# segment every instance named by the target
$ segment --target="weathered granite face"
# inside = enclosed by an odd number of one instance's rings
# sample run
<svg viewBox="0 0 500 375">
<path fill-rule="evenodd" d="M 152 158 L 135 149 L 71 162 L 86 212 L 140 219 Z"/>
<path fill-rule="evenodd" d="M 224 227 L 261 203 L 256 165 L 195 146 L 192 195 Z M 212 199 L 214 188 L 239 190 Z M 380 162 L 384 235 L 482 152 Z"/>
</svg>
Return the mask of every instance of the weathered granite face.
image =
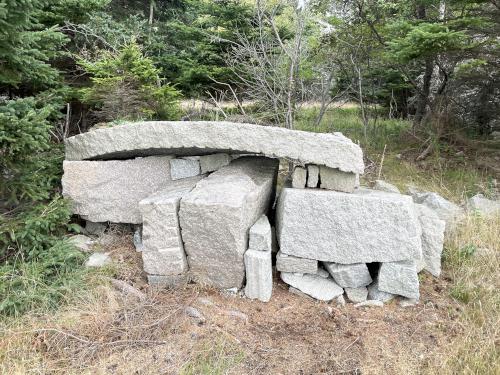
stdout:
<svg viewBox="0 0 500 375">
<path fill-rule="evenodd" d="M 167 276 L 180 274 L 187 271 L 187 262 L 181 235 L 178 218 L 178 212 L 181 198 L 190 192 L 202 177 L 196 176 L 175 181 L 169 186 L 141 201 L 139 205 L 143 220 L 142 237 L 142 253 L 144 270 L 150 274 Z"/>
<path fill-rule="evenodd" d="M 172 183 L 170 175 L 170 167 L 169 162 L 172 156 L 153 156 L 128 160 L 92 161 L 63 161 L 64 174 L 62 179 L 63 195 L 72 202 L 72 212 L 87 220 L 95 222 L 107 222 L 140 224 L 142 220 L 138 202 Z"/>
<path fill-rule="evenodd" d="M 345 172 L 363 173 L 364 166 L 361 148 L 341 134 L 324 134 L 290 130 L 284 128 L 227 122 L 189 121 L 150 121 L 124 124 L 108 128 L 95 130 L 68 138 L 65 142 L 67 160 L 108 159 L 128 158 L 138 156 L 173 154 L 178 155 L 200 155 L 218 153 L 262 154 L 266 156 L 291 159 L 301 164 L 316 164 L 338 169 Z"/>
<path fill-rule="evenodd" d="M 182 236 L 191 274 L 199 282 L 221 288 L 241 288 L 245 275 L 244 254 L 247 249 L 249 228 L 269 209 L 272 202 L 279 161 L 260 157 L 242 157 L 225 166 L 199 182 L 193 190 L 182 199 L 179 213 Z"/>
<path fill-rule="evenodd" d="M 445 227 L 445 221 L 441 220 L 433 210 L 424 205 L 419 204 L 415 204 L 415 207 L 422 230 L 422 258 L 417 261 L 417 271 L 424 269 L 434 276 L 438 277 L 441 272 L 441 257 L 443 248 Z"/>
<path fill-rule="evenodd" d="M 245 295 L 251 299 L 258 299 L 263 302 L 267 302 L 271 299 L 273 282 L 272 277 L 272 254 L 270 250 L 268 251 L 252 250 L 250 249 L 245 252 L 244 258 L 246 273 Z"/>
<path fill-rule="evenodd" d="M 278 200 L 276 222 L 281 253 L 304 258 L 344 264 L 378 262 L 388 262 L 409 259 L 421 259 L 421 232 L 411 197 L 360 189 L 352 194 L 321 190 L 284 188 Z"/>
<path fill-rule="evenodd" d="M 382 263 L 378 275 L 378 287 L 381 291 L 410 298 L 419 299 L 419 283 L 415 261 L 402 261 L 400 262 L 396 262 Z"/>
</svg>

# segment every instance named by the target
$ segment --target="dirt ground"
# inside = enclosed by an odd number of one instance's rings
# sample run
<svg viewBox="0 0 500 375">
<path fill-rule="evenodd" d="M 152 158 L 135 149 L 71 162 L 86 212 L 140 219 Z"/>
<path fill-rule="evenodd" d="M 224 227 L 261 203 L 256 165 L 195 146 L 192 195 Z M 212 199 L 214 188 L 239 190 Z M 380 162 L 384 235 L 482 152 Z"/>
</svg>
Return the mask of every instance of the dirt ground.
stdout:
<svg viewBox="0 0 500 375">
<path fill-rule="evenodd" d="M 460 330 L 453 322 L 458 310 L 452 301 L 446 298 L 447 277 L 437 279 L 427 276 L 422 277 L 421 298 L 419 305 L 403 308 L 396 300 L 382 308 L 374 307 L 357 308 L 350 303 L 343 307 L 334 302 L 326 303 L 290 293 L 286 285 L 276 277 L 271 302 L 265 303 L 191 284 L 181 289 L 160 291 L 149 288 L 141 272 L 141 255 L 135 252 L 130 235 L 107 248 L 118 265 L 113 277 L 125 281 L 147 295 L 142 300 L 102 284 L 88 297 L 52 317 L 38 318 L 32 344 L 44 365 L 52 373 L 133 374 L 387 374 L 439 373 L 439 352 Z"/>
</svg>

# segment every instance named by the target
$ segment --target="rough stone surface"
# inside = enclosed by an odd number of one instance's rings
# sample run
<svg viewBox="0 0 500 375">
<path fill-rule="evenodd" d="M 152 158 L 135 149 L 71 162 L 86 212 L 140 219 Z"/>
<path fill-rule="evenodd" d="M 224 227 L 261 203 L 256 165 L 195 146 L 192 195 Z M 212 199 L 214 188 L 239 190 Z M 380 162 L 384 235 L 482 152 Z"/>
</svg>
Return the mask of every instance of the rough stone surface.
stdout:
<svg viewBox="0 0 500 375">
<path fill-rule="evenodd" d="M 87 234 L 99 236 L 103 234 L 105 231 L 107 227 L 105 223 L 98 223 L 90 221 L 87 220 L 85 226 L 85 231 Z"/>
<path fill-rule="evenodd" d="M 170 168 L 171 176 L 172 180 L 184 179 L 185 178 L 197 176 L 201 173 L 200 165 L 200 161 L 196 159 L 184 158 L 186 159 L 180 158 L 175 159 L 170 159 Z"/>
<path fill-rule="evenodd" d="M 376 190 L 392 193 L 395 193 L 400 194 L 400 190 L 395 186 L 389 183 L 382 180 L 376 180 L 375 185 L 374 183 L 373 189 Z"/>
<path fill-rule="evenodd" d="M 409 192 L 412 196 L 415 203 L 422 204 L 433 210 L 438 216 L 442 220 L 446 221 L 446 231 L 453 231 L 456 223 L 458 221 L 462 218 L 464 214 L 464 210 L 457 205 L 447 200 L 438 194 L 434 192 L 419 192 L 410 190 Z"/>
<path fill-rule="evenodd" d="M 201 178 L 201 175 L 172 182 L 171 185 L 143 200 L 139 204 L 143 220 L 142 239 L 143 249 L 142 253 L 144 269 L 147 273 L 164 276 L 181 274 L 187 270 L 187 262 L 185 254 L 179 225 L 178 214 L 181 198 L 190 192 Z"/>
<path fill-rule="evenodd" d="M 247 249 L 249 229 L 270 207 L 274 199 L 274 189 L 278 166 L 278 160 L 256 157 L 243 157 L 233 161 L 199 182 L 193 190 L 182 199 L 179 214 L 183 239 L 190 269 L 197 281 L 221 288 L 242 287 L 245 273 L 244 254 Z"/>
<path fill-rule="evenodd" d="M 284 188 L 279 198 L 276 218 L 278 239 L 282 253 L 299 257 L 343 264 L 396 261 L 408 259 L 417 259 L 421 258 L 420 227 L 415 213 L 414 204 L 409 196 L 359 189 L 353 194 L 321 190 Z"/>
<path fill-rule="evenodd" d="M 264 251 L 272 252 L 272 229 L 268 219 L 266 215 L 262 215 L 249 230 L 249 249 L 253 250 Z"/>
<path fill-rule="evenodd" d="M 316 165 L 309 164 L 311 165 L 307 165 L 307 187 L 311 188 L 315 188 L 318 187 L 319 179 L 319 167 Z"/>
<path fill-rule="evenodd" d="M 411 261 L 403 261 L 401 262 L 397 262 L 383 263 L 381 264 L 378 276 L 378 286 L 381 291 L 410 298 L 419 299 L 419 282 L 415 262 Z"/>
<path fill-rule="evenodd" d="M 364 166 L 361 148 L 340 133 L 332 134 L 305 132 L 276 127 L 227 122 L 191 121 L 149 121 L 131 123 L 95 130 L 82 134 L 67 138 L 65 142 L 66 150 L 66 160 L 105 159 L 164 154 L 185 155 L 197 155 L 217 153 L 240 153 L 261 154 L 265 156 L 290 159 L 302 164 L 317 164 L 339 169 L 346 172 L 363 173 Z"/>
<path fill-rule="evenodd" d="M 321 267 L 318 267 L 318 269 L 316 273 L 316 275 L 317 275 L 324 278 L 329 278 L 330 276 L 330 274 L 326 270 Z"/>
<path fill-rule="evenodd" d="M 271 299 L 273 282 L 272 277 L 272 255 L 271 251 L 262 251 L 249 249 L 245 253 L 244 257 L 246 274 L 246 279 L 245 294 L 248 298 L 257 299 L 263 302 L 267 302 Z"/>
<path fill-rule="evenodd" d="M 368 289 L 365 287 L 361 287 L 357 288 L 345 288 L 345 291 L 348 298 L 351 302 L 355 303 L 359 303 L 363 302 L 367 300 L 368 293 Z"/>
<path fill-rule="evenodd" d="M 133 237 L 133 243 L 135 248 L 137 252 L 141 252 L 143 250 L 142 231 L 142 226 L 137 226 L 137 227 L 134 232 Z"/>
<path fill-rule="evenodd" d="M 332 190 L 350 193 L 353 192 L 356 186 L 356 174 L 349 172 L 344 172 L 340 170 L 331 168 L 324 166 L 320 166 L 320 187 L 323 189 Z"/>
<path fill-rule="evenodd" d="M 169 161 L 172 157 L 168 156 L 157 157 L 154 156 L 129 160 L 93 161 L 63 161 L 64 174 L 62 179 L 63 195 L 72 202 L 72 211 L 83 218 L 95 222 L 107 222 L 140 224 L 142 220 L 138 205 L 139 201 L 149 196 L 153 193 L 171 184 Z"/>
<path fill-rule="evenodd" d="M 467 200 L 467 208 L 474 212 L 478 212 L 483 215 L 488 216 L 496 215 L 500 214 L 500 200 L 494 200 L 488 199 L 481 194 L 478 194 Z"/>
<path fill-rule="evenodd" d="M 178 275 L 187 271 L 188 267 L 185 254 L 179 247 L 167 248 L 154 251 L 142 251 L 143 267 L 145 272 L 149 274 L 164 276 Z"/>
<path fill-rule="evenodd" d="M 306 184 L 307 176 L 307 171 L 304 167 L 296 166 L 293 171 L 292 180 L 292 187 L 295 188 L 305 188 Z"/>
<path fill-rule="evenodd" d="M 308 259 L 291 256 L 284 254 L 280 251 L 278 251 L 276 259 L 276 269 L 281 272 L 296 273 L 301 273 L 316 274 L 318 269 L 318 261 L 313 259 Z"/>
<path fill-rule="evenodd" d="M 287 284 L 318 300 L 329 301 L 343 294 L 344 290 L 331 279 L 326 279 L 320 276 L 306 274 L 302 275 L 298 274 L 282 272 L 280 275 L 282 280 Z"/>
<path fill-rule="evenodd" d="M 232 159 L 228 154 L 220 153 L 216 154 L 200 156 L 200 166 L 202 174 L 215 171 L 226 165 L 230 163 Z"/>
<path fill-rule="evenodd" d="M 83 235 L 80 234 L 69 237 L 69 241 L 79 250 L 83 252 L 89 252 L 94 242 L 93 241 L 90 237 Z"/>
<path fill-rule="evenodd" d="M 93 253 L 86 262 L 85 265 L 87 267 L 103 267 L 111 263 L 112 261 L 110 257 L 107 253 Z"/>
<path fill-rule="evenodd" d="M 323 262 L 324 266 L 333 278 L 341 287 L 346 288 L 357 288 L 369 285 L 372 281 L 367 265 L 365 263 L 347 264 L 340 264 L 327 262 Z"/>
<path fill-rule="evenodd" d="M 395 296 L 394 294 L 385 292 L 380 290 L 379 287 L 378 283 L 378 279 L 376 279 L 373 283 L 368 286 L 368 299 L 371 300 L 377 300 L 383 302 L 383 303 L 391 301 Z"/>
<path fill-rule="evenodd" d="M 417 271 L 420 272 L 423 268 L 434 276 L 438 277 L 441 272 L 441 256 L 443 248 L 445 226 L 445 222 L 439 218 L 435 212 L 426 206 L 419 204 L 415 204 L 417 214 L 422 230 L 421 240 L 422 246 L 422 258 L 417 261 Z"/>
</svg>

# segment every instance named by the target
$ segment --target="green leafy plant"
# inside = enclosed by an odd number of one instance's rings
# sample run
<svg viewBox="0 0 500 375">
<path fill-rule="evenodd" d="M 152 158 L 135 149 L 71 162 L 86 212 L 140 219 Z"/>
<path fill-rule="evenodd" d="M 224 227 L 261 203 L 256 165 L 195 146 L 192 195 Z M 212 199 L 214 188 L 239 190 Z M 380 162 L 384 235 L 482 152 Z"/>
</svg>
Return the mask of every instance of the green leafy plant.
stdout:
<svg viewBox="0 0 500 375">
<path fill-rule="evenodd" d="M 97 117 L 104 121 L 123 120 L 157 119 L 173 120 L 179 117 L 179 110 L 178 101 L 180 94 L 175 88 L 167 84 L 162 84 L 159 77 L 160 72 L 149 58 L 144 56 L 137 42 L 131 42 L 117 53 L 105 52 L 97 61 L 79 60 L 79 64 L 91 78 L 91 86 L 80 90 L 82 101 L 92 106 Z"/>
</svg>

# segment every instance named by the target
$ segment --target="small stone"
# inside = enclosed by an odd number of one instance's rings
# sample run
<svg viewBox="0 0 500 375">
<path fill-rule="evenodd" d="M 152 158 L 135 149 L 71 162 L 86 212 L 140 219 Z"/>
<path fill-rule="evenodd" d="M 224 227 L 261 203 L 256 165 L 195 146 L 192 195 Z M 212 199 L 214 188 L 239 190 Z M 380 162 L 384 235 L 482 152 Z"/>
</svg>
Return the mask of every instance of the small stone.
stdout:
<svg viewBox="0 0 500 375">
<path fill-rule="evenodd" d="M 207 306 L 211 306 L 214 305 L 213 301 L 207 298 L 201 297 L 199 299 L 198 297 L 198 302 L 202 304 L 203 305 Z"/>
<path fill-rule="evenodd" d="M 199 157 L 201 172 L 203 174 L 215 171 L 226 165 L 230 163 L 232 159 L 228 154 L 221 153 L 219 154 L 204 155 Z"/>
<path fill-rule="evenodd" d="M 346 303 L 345 299 L 343 295 L 341 295 L 336 298 L 336 302 L 337 306 L 343 307 L 347 304 Z"/>
<path fill-rule="evenodd" d="M 315 188 L 318 187 L 319 179 L 319 168 L 317 165 L 313 165 L 309 164 L 311 165 L 307 165 L 307 187 L 311 188 Z"/>
<path fill-rule="evenodd" d="M 94 267 L 98 268 L 103 267 L 111 263 L 111 259 L 109 255 L 105 253 L 93 253 L 86 262 L 85 265 L 87 267 Z"/>
<path fill-rule="evenodd" d="M 335 169 L 324 166 L 320 166 L 320 187 L 323 189 L 339 191 L 348 193 L 352 193 L 354 191 L 356 184 L 356 173 L 346 172 L 340 171 L 339 169 Z"/>
<path fill-rule="evenodd" d="M 361 307 L 383 307 L 384 305 L 384 303 L 378 300 L 366 300 L 368 301 L 361 302 L 354 305 L 354 307 L 358 308 Z"/>
<path fill-rule="evenodd" d="M 271 299 L 273 283 L 272 276 L 272 260 L 271 251 L 262 251 L 249 249 L 245 253 L 244 257 L 246 273 L 246 278 L 245 295 L 249 298 L 254 299 L 258 299 L 263 302 L 267 302 Z"/>
<path fill-rule="evenodd" d="M 69 237 L 69 242 L 79 250 L 83 252 L 89 252 L 94 242 L 93 241 L 90 237 L 83 235 L 80 234 Z"/>
<path fill-rule="evenodd" d="M 294 169 L 292 177 L 292 187 L 294 188 L 298 188 L 302 189 L 305 188 L 306 184 L 307 175 L 307 171 L 305 168 L 298 166 L 297 165 Z"/>
<path fill-rule="evenodd" d="M 407 298 L 401 297 L 399 301 L 399 305 L 404 308 L 408 307 L 412 307 L 418 304 L 418 299 Z"/>
<path fill-rule="evenodd" d="M 395 296 L 394 294 L 388 293 L 380 290 L 378 284 L 378 280 L 376 279 L 372 284 L 368 286 L 368 296 L 369 300 L 376 300 L 380 301 L 384 303 L 391 301 Z"/>
<path fill-rule="evenodd" d="M 200 166 L 200 161 L 195 159 L 181 158 L 183 159 L 170 159 L 170 171 L 172 180 L 176 180 L 195 176 L 200 175 L 201 171 Z"/>
<path fill-rule="evenodd" d="M 197 322 L 204 322 L 205 320 L 205 318 L 199 310 L 191 306 L 186 306 L 188 307 L 185 307 L 184 311 L 186 314 L 188 316 L 197 320 L 199 321 Z"/>
<path fill-rule="evenodd" d="M 500 200 L 492 200 L 488 199 L 481 194 L 478 194 L 468 199 L 467 203 L 467 207 L 470 211 L 477 212 L 484 216 L 492 216 L 500 214 Z"/>
<path fill-rule="evenodd" d="M 87 220 L 86 222 L 85 229 L 86 233 L 93 235 L 99 236 L 103 234 L 107 227 L 105 223 L 92 222 L 92 221 Z"/>
<path fill-rule="evenodd" d="M 249 249 L 253 250 L 262 251 L 272 251 L 272 230 L 268 219 L 266 215 L 262 215 L 249 230 Z"/>
<path fill-rule="evenodd" d="M 142 233 L 142 226 L 137 226 L 134 232 L 133 239 L 133 243 L 135 248 L 137 252 L 141 252 L 143 250 Z"/>
<path fill-rule="evenodd" d="M 363 302 L 367 300 L 368 293 L 368 289 L 365 287 L 361 287 L 357 288 L 345 288 L 345 291 L 348 298 L 351 302 L 355 303 L 359 303 Z"/>
<path fill-rule="evenodd" d="M 375 184 L 373 188 L 375 190 L 383 191 L 391 193 L 395 193 L 400 194 L 400 190 L 395 186 L 382 180 L 376 180 Z"/>
<path fill-rule="evenodd" d="M 276 269 L 281 272 L 297 273 L 301 273 L 316 274 L 318 271 L 318 261 L 313 259 L 301 258 L 284 254 L 280 251 L 278 251 L 276 259 Z"/>
<path fill-rule="evenodd" d="M 330 274 L 324 269 L 320 267 L 318 267 L 317 272 L 316 274 L 321 277 L 324 278 L 329 278 L 330 276 Z"/>
<path fill-rule="evenodd" d="M 367 265 L 365 263 L 347 264 L 340 264 L 327 262 L 323 262 L 324 266 L 333 278 L 341 287 L 348 288 L 358 288 L 364 286 L 369 285 L 372 281 Z"/>
<path fill-rule="evenodd" d="M 281 272 L 281 279 L 286 283 L 298 289 L 316 299 L 324 301 L 329 301 L 343 294 L 343 289 L 336 284 L 332 279 L 326 279 L 319 276 L 306 274 L 301 276 L 291 273 Z"/>
<path fill-rule="evenodd" d="M 402 261 L 400 262 L 395 262 L 383 263 L 381 264 L 378 276 L 378 288 L 382 291 L 410 298 L 419 299 L 419 283 L 416 266 L 414 261 Z"/>
</svg>

